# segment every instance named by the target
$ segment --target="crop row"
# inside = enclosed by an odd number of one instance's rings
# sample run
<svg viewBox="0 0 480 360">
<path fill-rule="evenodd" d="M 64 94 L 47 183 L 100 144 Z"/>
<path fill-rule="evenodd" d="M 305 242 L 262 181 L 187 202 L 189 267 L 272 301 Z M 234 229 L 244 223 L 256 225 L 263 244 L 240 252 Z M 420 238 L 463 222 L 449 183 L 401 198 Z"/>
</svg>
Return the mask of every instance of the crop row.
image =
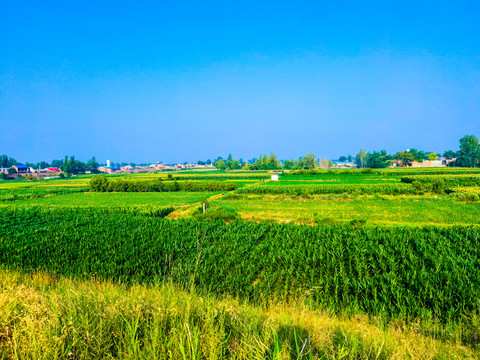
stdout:
<svg viewBox="0 0 480 360">
<path fill-rule="evenodd" d="M 172 179 L 177 180 L 256 180 L 269 179 L 271 175 L 267 174 L 254 174 L 250 175 L 246 174 L 225 174 L 221 175 L 209 175 L 187 176 L 182 176 L 172 177 Z"/>
<path fill-rule="evenodd" d="M 190 192 L 213 191 L 231 191 L 236 189 L 237 185 L 233 183 L 229 183 L 214 181 L 197 182 L 193 181 L 179 182 L 175 181 L 162 181 L 162 179 L 150 180 L 130 180 L 116 179 L 112 180 L 102 176 L 99 176 L 92 178 L 89 184 L 91 191 L 102 192 L 164 192 L 185 191 Z"/>
<path fill-rule="evenodd" d="M 0 190 L 0 202 L 4 202 L 21 200 L 32 199 L 40 198 L 45 196 L 67 194 L 88 191 L 88 188 L 80 187 L 74 187 L 70 188 L 66 187 L 54 188 L 49 188 L 41 187 L 43 188 L 24 187 L 26 188 L 10 189 L 4 189 Z"/>
<path fill-rule="evenodd" d="M 469 175 L 438 175 L 434 176 L 428 175 L 406 176 L 401 178 L 401 181 L 405 183 L 413 183 L 415 180 L 423 184 L 428 184 L 432 183 L 436 181 L 443 181 L 446 185 L 450 187 L 471 186 L 480 186 L 480 175 Z"/>
<path fill-rule="evenodd" d="M 254 301 L 258 299 L 284 299 L 294 297 L 305 297 L 316 307 L 354 313 L 362 312 L 394 318 L 410 319 L 414 317 L 435 318 L 445 321 L 455 321 L 474 314 L 480 309 L 480 229 L 475 227 L 431 227 L 367 228 L 351 226 L 328 227 L 281 224 L 233 222 L 229 224 L 194 220 L 172 221 L 117 212 L 107 213 L 93 209 L 71 211 L 21 210 L 2 210 L 0 212 L 0 266 L 30 271 L 41 270 L 77 277 L 99 276 L 127 282 L 171 280 L 181 284 L 195 284 L 198 290 L 219 294 L 229 294 Z"/>
<path fill-rule="evenodd" d="M 374 169 L 369 168 L 365 169 L 321 169 L 299 170 L 289 172 L 288 175 L 321 175 L 328 174 L 349 175 L 354 174 L 358 175 L 365 174 L 392 175 L 404 176 L 415 175 L 426 175 L 469 174 L 480 174 L 480 169 L 476 168 L 409 168 L 387 169 Z"/>
<path fill-rule="evenodd" d="M 411 185 L 398 183 L 400 184 L 373 184 L 369 185 L 363 184 L 330 184 L 308 185 L 273 185 L 265 186 L 259 185 L 242 188 L 236 191 L 241 194 L 275 194 L 298 195 L 329 194 L 340 194 L 344 193 L 353 194 L 414 194 L 418 192 Z"/>
</svg>

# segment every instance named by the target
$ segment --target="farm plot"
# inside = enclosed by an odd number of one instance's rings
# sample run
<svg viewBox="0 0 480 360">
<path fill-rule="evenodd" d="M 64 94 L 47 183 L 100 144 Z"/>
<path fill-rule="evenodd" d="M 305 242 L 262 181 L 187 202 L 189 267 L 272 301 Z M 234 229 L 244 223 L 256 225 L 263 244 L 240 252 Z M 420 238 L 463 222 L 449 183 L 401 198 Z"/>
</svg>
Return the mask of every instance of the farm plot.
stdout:
<svg viewBox="0 0 480 360">
<path fill-rule="evenodd" d="M 480 287 L 478 227 L 401 227 L 397 228 L 342 226 L 337 227 L 237 222 L 230 223 L 189 220 L 172 221 L 123 213 L 106 213 L 98 209 L 89 208 L 79 210 L 47 211 L 43 209 L 16 210 L 0 209 L 0 263 L 3 267 L 34 271 L 40 270 L 75 277 L 98 277 L 119 280 L 129 283 L 158 281 L 166 279 L 188 286 L 193 282 L 199 291 L 236 296 L 253 301 L 289 299 L 301 297 L 309 299 L 313 307 L 351 314 L 365 313 L 392 319 L 412 320 L 416 317 L 433 320 L 458 322 L 477 313 L 479 309 Z"/>
<path fill-rule="evenodd" d="M 142 206 L 146 205 L 159 206 L 178 206 L 187 205 L 201 201 L 204 198 L 217 193 L 205 192 L 196 192 L 192 193 L 186 192 L 140 193 L 108 193 L 86 192 L 84 193 L 67 194 L 31 199 L 26 201 L 14 203 L 17 206 L 59 207 L 97 207 L 120 206 Z M 13 203 L 5 203 L 1 206 L 13 206 Z"/>
<path fill-rule="evenodd" d="M 311 197 L 307 199 L 284 196 L 254 195 L 245 196 L 236 195 L 217 199 L 214 203 L 235 209 L 243 219 L 256 221 L 267 220 L 312 224 L 339 224 L 352 221 L 359 221 L 368 225 L 441 225 L 448 226 L 456 224 L 468 225 L 473 224 L 480 224 L 480 204 L 476 202 L 463 203 L 453 201 L 447 196 L 439 197 L 429 196 L 327 196 Z"/>
</svg>

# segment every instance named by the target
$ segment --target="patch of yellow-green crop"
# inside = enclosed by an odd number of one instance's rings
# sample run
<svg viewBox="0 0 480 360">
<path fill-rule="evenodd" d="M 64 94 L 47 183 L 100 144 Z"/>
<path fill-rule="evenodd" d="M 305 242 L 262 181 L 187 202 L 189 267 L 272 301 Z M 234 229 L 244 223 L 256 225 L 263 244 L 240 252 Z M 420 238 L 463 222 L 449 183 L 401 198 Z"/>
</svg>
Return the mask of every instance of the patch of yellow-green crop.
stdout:
<svg viewBox="0 0 480 360">
<path fill-rule="evenodd" d="M 96 192 L 83 192 L 81 193 L 62 194 L 13 202 L 6 202 L 0 203 L 2 207 L 20 206 L 27 207 L 31 206 L 46 207 L 79 207 L 132 206 L 141 206 L 145 205 L 160 206 L 168 205 L 173 206 L 181 206 L 199 202 L 204 198 L 216 193 L 206 192 L 172 192 L 152 193 L 146 192 L 132 193 L 124 192 L 120 193 Z"/>
<path fill-rule="evenodd" d="M 461 203 L 450 200 L 448 196 L 437 197 L 433 196 L 323 196 L 303 198 L 299 197 L 250 195 L 252 196 L 229 196 L 216 200 L 219 204 L 233 208 L 245 219 L 258 221 L 265 220 L 313 224 L 320 223 L 325 224 L 344 223 L 354 221 L 361 221 L 370 225 L 459 225 L 480 224 L 480 204 L 475 202 Z"/>
</svg>

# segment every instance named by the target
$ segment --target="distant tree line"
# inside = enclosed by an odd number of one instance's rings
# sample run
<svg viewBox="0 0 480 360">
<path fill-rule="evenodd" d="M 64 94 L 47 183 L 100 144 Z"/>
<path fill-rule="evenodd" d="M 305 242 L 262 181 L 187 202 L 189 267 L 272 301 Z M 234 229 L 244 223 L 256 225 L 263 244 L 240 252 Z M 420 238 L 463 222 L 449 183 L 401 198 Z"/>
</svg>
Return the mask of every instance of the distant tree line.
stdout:
<svg viewBox="0 0 480 360">
<path fill-rule="evenodd" d="M 441 153 L 419 150 L 414 148 L 394 154 L 388 154 L 385 150 L 369 152 L 362 150 L 354 157 L 350 155 L 338 157 L 340 162 L 349 162 L 360 168 L 387 168 L 396 160 L 406 167 L 414 161 L 421 162 L 425 160 L 435 160 L 441 156 L 450 159 L 457 159 L 450 166 L 467 167 L 480 167 L 480 147 L 478 138 L 473 135 L 466 135 L 459 140 L 459 151 L 448 150 Z M 208 165 L 213 164 L 218 170 L 283 170 L 292 170 L 324 168 L 329 168 L 334 165 L 332 161 L 317 159 L 314 153 L 309 153 L 297 159 L 285 160 L 279 160 L 272 152 L 270 156 L 264 155 L 245 161 L 241 158 L 237 160 L 230 153 L 225 160 L 220 156 L 214 160 L 198 161 L 198 165 Z M 87 172 L 98 173 L 99 164 L 94 156 L 85 163 L 72 156 L 66 158 L 59 160 L 52 160 L 50 164 L 44 161 L 36 163 L 25 163 L 25 165 L 35 169 L 58 168 L 68 174 L 77 174 Z M 21 164 L 15 159 L 4 154 L 0 156 L 0 167 L 9 169 L 9 173 L 13 172 L 13 165 Z M 112 166 L 135 166 L 135 163 L 119 163 Z M 6 178 L 6 174 L 1 173 L 2 178 Z M 145 163 L 139 165 L 149 165 Z"/>
<path fill-rule="evenodd" d="M 313 153 L 306 154 L 298 159 L 284 160 L 283 161 L 278 159 L 275 154 L 271 153 L 269 156 L 265 155 L 261 155 L 257 158 L 255 158 L 245 161 L 241 158 L 237 160 L 233 158 L 231 154 L 228 155 L 227 160 L 220 156 L 213 161 L 213 165 L 220 170 L 236 170 L 240 169 L 247 170 L 277 170 L 286 169 L 290 170 L 303 169 L 313 169 L 321 167 L 327 168 L 333 166 L 333 161 L 317 159 Z M 199 164 L 205 164 L 205 162 L 199 162 Z"/>
<path fill-rule="evenodd" d="M 74 156 L 65 156 L 65 158 L 60 160 L 53 160 L 49 163 L 45 161 L 41 161 L 37 163 L 26 162 L 25 164 L 19 162 L 13 158 L 9 157 L 5 154 L 0 156 L 0 167 L 6 168 L 10 168 L 15 165 L 24 165 L 32 168 L 36 170 L 50 168 L 58 168 L 62 171 L 68 174 L 76 174 L 83 173 L 89 171 L 92 173 L 99 173 L 98 169 L 99 165 L 94 156 L 85 163 L 79 160 L 76 160 Z M 12 172 L 14 171 L 12 168 Z"/>
<path fill-rule="evenodd" d="M 366 153 L 363 149 L 355 156 L 355 163 L 358 168 L 385 168 L 391 165 L 394 160 L 399 160 L 403 166 L 409 166 L 413 161 L 421 162 L 425 160 L 437 160 L 437 158 L 442 156 L 448 159 L 456 159 L 450 166 L 467 167 L 473 167 L 480 166 L 480 148 L 478 138 L 472 135 L 466 135 L 459 140 L 460 146 L 458 151 L 448 150 L 443 152 L 443 154 L 419 150 L 414 148 L 407 151 L 398 152 L 394 155 L 388 154 L 384 149 L 379 152 Z M 347 159 L 344 155 L 338 160 L 343 161 Z"/>
</svg>

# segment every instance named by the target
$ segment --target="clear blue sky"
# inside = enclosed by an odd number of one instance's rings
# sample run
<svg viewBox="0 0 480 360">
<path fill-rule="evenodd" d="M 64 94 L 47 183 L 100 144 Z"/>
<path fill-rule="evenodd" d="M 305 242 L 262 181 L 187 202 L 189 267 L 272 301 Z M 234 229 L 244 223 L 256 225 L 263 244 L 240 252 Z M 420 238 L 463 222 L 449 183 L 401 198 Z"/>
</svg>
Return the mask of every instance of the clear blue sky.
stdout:
<svg viewBox="0 0 480 360">
<path fill-rule="evenodd" d="M 243 1 L 22 1 L 0 0 L 0 151 L 23 161 L 51 160 L 69 154 L 85 160 L 95 155 L 99 161 L 193 161 L 231 154 L 245 159 L 272 152 L 281 158 L 295 158 L 310 152 L 327 159 L 357 153 L 359 149 L 395 152 L 413 147 L 435 151 L 458 149 L 458 140 L 465 134 L 480 135 L 480 1 Z"/>
</svg>

